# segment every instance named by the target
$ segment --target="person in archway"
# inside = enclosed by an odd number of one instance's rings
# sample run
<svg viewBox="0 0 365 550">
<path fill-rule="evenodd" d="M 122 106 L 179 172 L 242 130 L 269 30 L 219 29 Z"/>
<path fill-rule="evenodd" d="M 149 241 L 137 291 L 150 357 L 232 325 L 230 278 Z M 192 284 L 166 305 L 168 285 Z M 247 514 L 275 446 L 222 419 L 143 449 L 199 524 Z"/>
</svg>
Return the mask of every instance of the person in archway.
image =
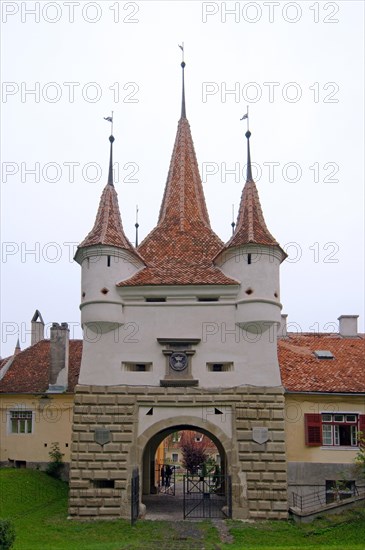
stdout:
<svg viewBox="0 0 365 550">
<path fill-rule="evenodd" d="M 162 465 L 161 468 L 160 472 L 161 482 L 161 487 L 164 487 L 165 485 L 165 465 Z"/>
<path fill-rule="evenodd" d="M 168 466 L 167 464 L 166 469 L 165 475 L 166 479 L 166 487 L 170 487 L 172 472 L 172 470 L 169 464 Z"/>
</svg>

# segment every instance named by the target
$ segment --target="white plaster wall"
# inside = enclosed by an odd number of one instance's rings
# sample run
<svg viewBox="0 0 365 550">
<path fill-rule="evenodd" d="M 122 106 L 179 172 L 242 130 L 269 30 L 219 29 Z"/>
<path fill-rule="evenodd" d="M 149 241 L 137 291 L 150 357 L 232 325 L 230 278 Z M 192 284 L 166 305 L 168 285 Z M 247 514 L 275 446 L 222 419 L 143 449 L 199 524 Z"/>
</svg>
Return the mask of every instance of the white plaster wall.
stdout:
<svg viewBox="0 0 365 550">
<path fill-rule="evenodd" d="M 85 250 L 85 256 L 82 262 L 81 289 L 81 321 L 83 326 L 86 323 L 105 323 L 109 322 L 119 324 L 123 323 L 122 312 L 122 302 L 116 286 L 121 281 L 128 278 L 141 269 L 142 265 L 134 256 L 127 251 L 114 249 L 110 247 L 93 247 Z M 108 293 L 104 294 L 100 291 L 105 288 L 108 289 Z M 110 256 L 110 265 L 108 268 L 107 261 L 108 256 Z M 100 332 L 94 327 L 89 328 L 95 332 Z"/>
<path fill-rule="evenodd" d="M 166 359 L 162 352 L 164 347 L 157 342 L 157 338 L 198 338 L 202 341 L 192 348 L 197 352 L 191 359 L 193 379 L 199 379 L 199 386 L 204 388 L 225 387 L 240 385 L 277 386 L 281 384 L 277 357 L 276 332 L 275 325 L 261 334 L 248 333 L 235 324 L 236 304 L 216 302 L 207 303 L 191 302 L 187 304 L 169 302 L 158 304 L 142 303 L 124 305 L 124 325 L 106 334 L 87 334 L 85 338 L 79 384 L 110 385 L 126 384 L 159 386 L 166 373 Z M 122 368 L 122 362 L 152 362 L 151 372 L 125 372 Z M 207 370 L 206 362 L 234 362 L 233 371 L 213 373 Z"/>
<path fill-rule="evenodd" d="M 279 272 L 281 256 L 280 250 L 273 247 L 257 246 L 248 246 L 226 251 L 218 258 L 217 263 L 224 273 L 228 276 L 238 279 L 242 283 L 238 298 L 243 299 L 248 298 L 253 299 L 257 298 L 280 302 L 280 291 Z M 251 264 L 249 264 L 247 259 L 248 253 L 251 253 Z M 253 293 L 249 295 L 245 294 L 247 289 L 251 289 Z"/>
</svg>

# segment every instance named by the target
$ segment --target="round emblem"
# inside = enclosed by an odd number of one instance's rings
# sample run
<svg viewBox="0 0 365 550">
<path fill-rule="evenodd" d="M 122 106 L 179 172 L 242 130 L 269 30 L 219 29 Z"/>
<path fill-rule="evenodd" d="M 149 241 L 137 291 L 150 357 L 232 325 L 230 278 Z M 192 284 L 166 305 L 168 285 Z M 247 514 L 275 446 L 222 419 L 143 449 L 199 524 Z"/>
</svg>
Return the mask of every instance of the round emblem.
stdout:
<svg viewBox="0 0 365 550">
<path fill-rule="evenodd" d="M 169 363 L 171 368 L 176 371 L 181 371 L 185 369 L 186 368 L 188 359 L 186 354 L 181 352 L 173 352 L 169 359 Z"/>
</svg>

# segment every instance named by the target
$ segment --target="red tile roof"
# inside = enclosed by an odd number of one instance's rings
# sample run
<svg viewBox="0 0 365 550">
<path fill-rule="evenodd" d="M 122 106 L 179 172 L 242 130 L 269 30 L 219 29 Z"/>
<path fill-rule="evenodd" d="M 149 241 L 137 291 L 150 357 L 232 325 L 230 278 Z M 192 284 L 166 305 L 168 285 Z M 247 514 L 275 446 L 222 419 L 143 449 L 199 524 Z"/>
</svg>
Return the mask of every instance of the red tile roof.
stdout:
<svg viewBox="0 0 365 550">
<path fill-rule="evenodd" d="M 265 222 L 256 186 L 253 180 L 248 180 L 244 186 L 241 198 L 237 221 L 234 234 L 225 246 L 225 249 L 250 243 L 266 245 L 279 245 L 268 229 Z"/>
<path fill-rule="evenodd" d="M 358 338 L 343 338 L 337 335 L 323 334 L 316 335 L 312 334 L 302 334 L 298 335 L 291 335 L 287 338 L 279 339 L 278 348 L 279 361 L 283 385 L 288 391 L 305 392 L 365 392 L 365 340 L 364 335 Z M 314 354 L 314 350 L 326 350 L 331 351 L 334 357 L 333 359 L 318 359 Z"/>
<path fill-rule="evenodd" d="M 113 246 L 131 251 L 135 253 L 136 251 L 124 233 L 119 207 L 117 194 L 113 184 L 108 183 L 105 187 L 102 193 L 94 226 L 83 242 L 79 245 L 78 249 L 85 247 L 96 245 L 106 245 Z"/>
<path fill-rule="evenodd" d="M 222 248 L 223 243 L 211 228 L 189 124 L 186 118 L 181 118 L 178 124 L 177 133 L 158 221 L 157 225 L 138 247 L 138 251 L 148 266 L 128 280 L 120 282 L 117 286 L 163 285 L 238 285 L 237 281 L 226 276 L 213 263 L 213 259 Z"/>
<path fill-rule="evenodd" d="M 0 393 L 39 393 L 44 392 L 48 389 L 49 381 L 50 355 L 50 340 L 43 340 L 27 348 L 16 355 L 10 367 L 3 378 L 0 382 Z M 73 392 L 78 379 L 81 361 L 82 349 L 82 340 L 70 340 L 69 357 L 69 376 L 67 392 Z M 2 366 L 11 358 L 2 361 Z"/>
<path fill-rule="evenodd" d="M 365 393 L 365 336 L 351 339 L 329 334 L 301 334 L 278 340 L 278 352 L 282 383 L 286 390 L 294 392 Z M 48 374 L 50 354 L 50 340 L 44 340 L 19 353 L 15 358 L 11 366 L 0 383 L 0 393 L 37 393 L 46 391 L 48 387 Z M 82 352 L 82 340 L 70 340 L 69 369 L 69 392 L 73 392 L 78 379 Z M 334 359 L 317 359 L 314 354 L 314 350 L 327 350 L 332 352 Z M 3 359 L 1 365 L 6 363 L 8 359 Z"/>
</svg>

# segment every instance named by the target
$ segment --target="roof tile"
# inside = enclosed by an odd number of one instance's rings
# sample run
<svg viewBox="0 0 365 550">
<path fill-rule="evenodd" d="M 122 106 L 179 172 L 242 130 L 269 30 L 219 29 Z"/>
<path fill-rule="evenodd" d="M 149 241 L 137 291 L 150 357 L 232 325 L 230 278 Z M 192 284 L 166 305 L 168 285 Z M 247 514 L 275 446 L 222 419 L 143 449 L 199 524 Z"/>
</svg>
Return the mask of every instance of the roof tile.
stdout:
<svg viewBox="0 0 365 550">
<path fill-rule="evenodd" d="M 148 266 L 129 279 L 118 284 L 118 286 L 161 285 L 238 285 L 237 281 L 226 276 L 213 263 L 213 259 L 222 248 L 223 243 L 211 228 L 192 138 L 189 124 L 186 118 L 181 118 L 178 124 L 177 133 L 158 221 L 157 225 L 138 247 L 138 251 Z"/>
<path fill-rule="evenodd" d="M 126 236 L 124 232 L 118 202 L 118 197 L 114 185 L 108 183 L 105 187 L 102 193 L 96 218 L 95 223 L 93 228 L 78 248 L 81 248 L 96 245 L 106 245 L 118 247 L 124 249 L 129 250 L 135 253 L 135 249 Z"/>
<path fill-rule="evenodd" d="M 44 392 L 48 389 L 49 385 L 50 351 L 50 340 L 41 340 L 41 341 L 27 348 L 16 355 L 9 369 L 0 383 L 0 393 L 40 393 Z M 69 369 L 68 392 L 73 392 L 78 379 L 81 361 L 82 349 L 82 340 L 70 340 L 69 357 Z M 4 365 L 5 361 L 1 363 Z"/>
<path fill-rule="evenodd" d="M 316 335 L 312 334 L 301 334 L 278 340 L 278 349 L 279 361 L 283 385 L 288 391 L 307 392 L 365 392 L 365 340 L 364 336 L 357 338 L 343 338 L 337 335 L 323 334 Z M 333 359 L 319 359 L 314 355 L 314 351 L 319 349 L 331 351 L 334 357 Z"/>
</svg>

